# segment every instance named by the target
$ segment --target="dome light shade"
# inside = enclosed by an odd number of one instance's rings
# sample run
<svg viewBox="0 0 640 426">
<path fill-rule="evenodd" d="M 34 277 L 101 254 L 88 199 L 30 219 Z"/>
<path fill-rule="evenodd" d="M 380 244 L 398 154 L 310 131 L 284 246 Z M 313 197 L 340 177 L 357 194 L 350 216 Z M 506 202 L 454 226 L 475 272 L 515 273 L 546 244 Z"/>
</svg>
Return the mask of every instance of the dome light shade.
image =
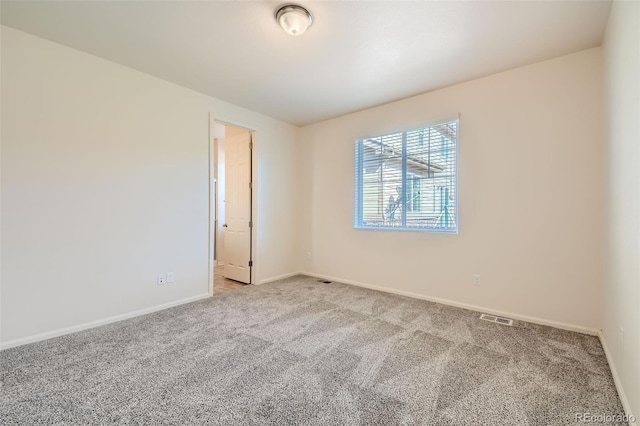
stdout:
<svg viewBox="0 0 640 426">
<path fill-rule="evenodd" d="M 279 8 L 276 13 L 276 19 L 282 28 L 288 33 L 294 36 L 297 36 L 302 34 L 312 25 L 313 19 L 309 11 L 301 6 L 294 4 L 287 4 Z"/>
</svg>

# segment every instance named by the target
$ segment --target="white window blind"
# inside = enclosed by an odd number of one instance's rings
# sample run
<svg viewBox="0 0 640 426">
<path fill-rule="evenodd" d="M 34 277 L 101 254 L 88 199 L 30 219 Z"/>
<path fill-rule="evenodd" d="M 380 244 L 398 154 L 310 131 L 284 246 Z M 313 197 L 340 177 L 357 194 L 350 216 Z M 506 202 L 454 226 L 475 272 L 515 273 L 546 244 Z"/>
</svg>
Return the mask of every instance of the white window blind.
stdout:
<svg viewBox="0 0 640 426">
<path fill-rule="evenodd" d="M 456 233 L 458 228 L 457 171 L 458 119 L 418 129 L 365 138 L 355 141 L 355 228 L 378 229 L 426 230 Z"/>
</svg>

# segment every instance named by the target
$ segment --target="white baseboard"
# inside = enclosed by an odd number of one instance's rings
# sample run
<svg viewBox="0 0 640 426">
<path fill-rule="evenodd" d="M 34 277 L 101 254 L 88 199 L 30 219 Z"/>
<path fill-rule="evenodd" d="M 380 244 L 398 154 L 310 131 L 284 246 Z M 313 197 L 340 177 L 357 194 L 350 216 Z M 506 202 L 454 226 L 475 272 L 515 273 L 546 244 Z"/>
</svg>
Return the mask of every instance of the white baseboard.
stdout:
<svg viewBox="0 0 640 426">
<path fill-rule="evenodd" d="M 625 412 L 629 418 L 636 418 L 632 412 L 629 402 L 623 387 L 615 364 L 602 330 L 598 332 L 598 336 L 604 351 L 613 377 L 614 383 L 616 387 L 617 392 L 622 404 Z M 630 422 L 629 424 L 637 424 L 637 420 L 633 423 Z"/>
<path fill-rule="evenodd" d="M 45 340 L 56 337 L 108 324 L 162 310 L 187 303 L 210 297 L 208 293 L 199 295 L 151 307 L 131 312 L 81 324 L 34 335 L 5 342 L 0 344 L 0 350 L 8 349 L 14 347 Z"/>
<path fill-rule="evenodd" d="M 256 285 L 260 285 L 279 280 L 291 277 L 297 275 L 304 274 L 300 272 L 291 272 L 293 273 L 289 273 L 269 278 L 261 280 L 256 283 Z"/>
<path fill-rule="evenodd" d="M 327 280 L 371 289 L 380 291 L 434 302 L 442 304 L 504 317 L 508 317 L 513 319 L 552 327 L 581 333 L 596 336 L 598 335 L 599 330 L 584 327 L 540 318 L 521 315 L 511 312 L 499 311 L 494 309 L 429 296 L 417 293 L 368 284 L 355 281 L 308 272 L 301 271 L 299 274 Z"/>
</svg>

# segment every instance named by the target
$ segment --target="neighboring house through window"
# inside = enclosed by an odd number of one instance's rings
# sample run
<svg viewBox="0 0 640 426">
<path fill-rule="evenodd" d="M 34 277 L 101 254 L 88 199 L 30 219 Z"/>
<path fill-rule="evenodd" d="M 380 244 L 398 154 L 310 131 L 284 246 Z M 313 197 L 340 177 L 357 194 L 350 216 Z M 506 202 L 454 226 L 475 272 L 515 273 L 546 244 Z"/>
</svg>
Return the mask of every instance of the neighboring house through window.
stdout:
<svg viewBox="0 0 640 426">
<path fill-rule="evenodd" d="M 413 130 L 391 133 L 379 136 L 362 138 L 356 141 L 355 158 L 355 227 L 367 229 L 388 229 L 425 230 L 456 233 L 458 229 L 457 170 L 458 119 Z"/>
</svg>

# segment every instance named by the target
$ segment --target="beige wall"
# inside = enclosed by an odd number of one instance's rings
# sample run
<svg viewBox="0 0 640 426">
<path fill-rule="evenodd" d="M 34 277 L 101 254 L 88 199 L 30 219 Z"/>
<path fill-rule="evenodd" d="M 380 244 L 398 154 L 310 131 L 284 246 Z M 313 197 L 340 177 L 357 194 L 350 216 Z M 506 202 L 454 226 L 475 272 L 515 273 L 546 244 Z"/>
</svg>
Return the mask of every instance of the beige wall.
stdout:
<svg viewBox="0 0 640 426">
<path fill-rule="evenodd" d="M 2 26 L 2 268 L 1 342 L 6 346 L 76 328 L 90 323 L 208 294 L 209 112 L 217 119 L 257 130 L 258 203 L 257 280 L 261 281 L 296 271 L 295 207 L 298 188 L 296 182 L 299 129 L 99 58 Z M 157 273 L 174 271 L 176 283 L 160 287 L 156 285 Z"/>
<path fill-rule="evenodd" d="M 517 314 L 589 329 L 599 329 L 602 322 L 601 287 L 604 276 L 604 165 L 602 155 L 602 55 L 599 47 L 304 127 L 302 131 L 303 198 L 300 260 L 302 270 L 320 275 Z M 459 234 L 354 230 L 354 140 L 360 137 L 419 126 L 454 116 L 461 112 L 459 152 Z M 481 287 L 473 287 L 472 276 L 481 274 Z"/>
<path fill-rule="evenodd" d="M 612 369 L 624 390 L 622 397 L 625 408 L 640 417 L 640 83 L 640 6 L 638 2 L 615 1 L 612 6 L 604 44 L 605 71 L 607 134 L 609 161 L 609 181 L 608 196 L 609 213 L 609 274 L 605 280 L 604 295 L 604 336 L 606 345 L 612 356 Z"/>
</svg>

